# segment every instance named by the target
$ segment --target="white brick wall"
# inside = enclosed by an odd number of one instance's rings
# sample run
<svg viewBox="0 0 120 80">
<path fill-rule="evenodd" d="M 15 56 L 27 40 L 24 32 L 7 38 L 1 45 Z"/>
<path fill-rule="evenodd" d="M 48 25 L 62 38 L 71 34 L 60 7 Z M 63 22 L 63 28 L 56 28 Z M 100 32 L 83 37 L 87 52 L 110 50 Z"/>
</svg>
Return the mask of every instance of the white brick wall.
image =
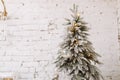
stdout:
<svg viewBox="0 0 120 80">
<path fill-rule="evenodd" d="M 64 22 L 65 22 L 64 18 L 68 18 L 70 17 L 70 13 L 69 8 L 71 8 L 74 3 L 78 4 L 79 6 L 79 10 L 82 14 L 81 15 L 88 24 L 88 25 L 91 29 L 89 33 L 90 33 L 91 36 L 89 38 L 98 53 L 102 55 L 103 56 L 99 59 L 105 64 L 99 66 L 102 72 L 106 79 L 107 80 L 120 80 L 120 57 L 118 41 L 118 25 L 117 18 L 119 18 L 120 9 L 117 14 L 118 7 L 117 4 L 120 5 L 117 1 L 118 0 L 5 0 L 8 12 L 8 17 L 9 19 L 5 21 L 0 21 L 0 73 L 5 73 L 9 72 L 13 73 L 18 76 L 18 80 L 51 80 L 55 72 L 55 64 L 53 64 L 54 61 L 57 55 L 57 51 L 59 47 L 59 45 L 63 40 L 63 38 L 66 32 L 66 26 L 63 26 Z M 66 78 L 65 79 L 62 73 L 61 72 L 60 79 L 61 80 L 70 80 Z"/>
</svg>

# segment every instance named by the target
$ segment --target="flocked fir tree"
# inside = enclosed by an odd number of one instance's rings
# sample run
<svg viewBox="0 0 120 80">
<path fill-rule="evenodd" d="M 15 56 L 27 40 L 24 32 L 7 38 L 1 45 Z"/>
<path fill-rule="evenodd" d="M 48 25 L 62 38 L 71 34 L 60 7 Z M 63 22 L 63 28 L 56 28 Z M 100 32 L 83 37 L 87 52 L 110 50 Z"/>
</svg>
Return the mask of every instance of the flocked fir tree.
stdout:
<svg viewBox="0 0 120 80">
<path fill-rule="evenodd" d="M 88 34 L 89 36 L 88 32 L 89 28 L 87 27 L 85 22 L 84 22 L 80 16 L 80 15 L 77 10 L 78 7 L 75 4 L 73 8 L 74 9 L 69 9 L 71 10 L 73 14 L 71 15 L 73 19 L 71 21 L 70 19 L 66 19 L 67 21 L 67 25 L 69 25 L 68 30 L 68 34 L 65 39 L 61 46 L 61 48 L 58 52 L 59 56 L 57 58 L 56 65 L 60 71 L 65 71 L 63 70 L 67 71 L 71 78 L 70 80 L 99 80 L 103 79 L 102 75 L 100 74 L 100 70 L 94 65 L 96 64 L 100 64 L 100 63 L 97 58 L 97 57 L 101 56 L 95 52 L 93 46 L 92 48 L 92 44 L 88 39 Z"/>
</svg>

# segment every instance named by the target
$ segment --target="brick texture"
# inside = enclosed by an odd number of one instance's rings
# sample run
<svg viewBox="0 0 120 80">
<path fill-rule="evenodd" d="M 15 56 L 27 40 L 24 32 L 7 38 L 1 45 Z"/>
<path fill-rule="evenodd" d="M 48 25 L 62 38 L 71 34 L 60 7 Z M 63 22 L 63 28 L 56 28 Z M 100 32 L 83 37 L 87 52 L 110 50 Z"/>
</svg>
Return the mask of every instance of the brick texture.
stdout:
<svg viewBox="0 0 120 80">
<path fill-rule="evenodd" d="M 90 33 L 89 40 L 92 42 L 95 49 L 102 57 L 100 57 L 101 62 L 103 62 L 103 65 L 98 66 L 101 70 L 106 80 L 120 80 L 120 57 L 118 41 L 118 24 L 119 26 L 119 31 L 120 29 L 120 25 L 118 22 L 118 18 L 120 18 L 119 13 L 120 15 L 119 0 L 113 0 L 5 0 L 6 5 L 8 13 L 8 20 L 3 21 L 2 19 L 0 22 L 0 73 L 4 75 L 6 75 L 6 73 L 13 73 L 14 76 L 17 76 L 17 80 L 51 80 L 56 72 L 55 64 L 53 64 L 57 55 L 57 52 L 59 48 L 59 45 L 63 40 L 65 36 L 67 26 L 62 25 L 66 22 L 65 21 L 64 18 L 68 18 L 70 17 L 70 13 L 69 8 L 71 8 L 74 3 L 78 5 L 79 5 L 79 10 L 81 13 L 81 15 L 88 24 L 88 26 L 92 29 L 88 32 Z M 69 77 L 68 77 L 61 72 L 60 75 L 60 80 L 69 80 Z"/>
</svg>

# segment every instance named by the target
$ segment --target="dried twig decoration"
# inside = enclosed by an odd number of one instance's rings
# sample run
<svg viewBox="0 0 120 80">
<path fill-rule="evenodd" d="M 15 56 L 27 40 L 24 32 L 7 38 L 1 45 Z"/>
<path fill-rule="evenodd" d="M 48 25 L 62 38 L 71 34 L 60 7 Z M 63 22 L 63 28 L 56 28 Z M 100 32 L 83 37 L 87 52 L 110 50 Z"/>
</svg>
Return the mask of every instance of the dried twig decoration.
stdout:
<svg viewBox="0 0 120 80">
<path fill-rule="evenodd" d="M 0 19 L 5 20 L 7 17 L 7 12 L 6 7 L 4 1 L 5 0 L 1 0 L 3 7 L 4 10 L 0 12 Z"/>
</svg>

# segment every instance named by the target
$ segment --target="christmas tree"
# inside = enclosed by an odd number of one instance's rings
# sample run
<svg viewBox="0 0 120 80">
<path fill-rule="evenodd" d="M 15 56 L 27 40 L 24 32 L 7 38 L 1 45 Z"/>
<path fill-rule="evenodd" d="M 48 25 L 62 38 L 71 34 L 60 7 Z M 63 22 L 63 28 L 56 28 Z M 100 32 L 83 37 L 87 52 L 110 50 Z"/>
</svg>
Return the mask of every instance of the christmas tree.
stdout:
<svg viewBox="0 0 120 80">
<path fill-rule="evenodd" d="M 95 52 L 93 46 L 92 48 L 92 43 L 88 40 L 88 36 L 89 34 L 87 33 L 89 29 L 86 25 L 87 23 L 84 22 L 80 16 L 80 14 L 78 12 L 78 6 L 74 5 L 73 9 L 69 9 L 71 10 L 73 14 L 71 15 L 73 19 L 72 20 L 68 19 L 66 19 L 67 21 L 67 25 L 69 25 L 68 29 L 68 33 L 64 41 L 61 45 L 61 49 L 58 51 L 58 55 L 59 54 L 57 58 L 56 65 L 60 71 L 65 70 L 70 75 L 71 79 L 72 80 L 99 80 L 103 79 L 102 75 L 100 74 L 100 70 L 94 65 L 96 64 L 100 64 L 100 63 L 97 58 L 97 57 L 101 56 Z"/>
</svg>

